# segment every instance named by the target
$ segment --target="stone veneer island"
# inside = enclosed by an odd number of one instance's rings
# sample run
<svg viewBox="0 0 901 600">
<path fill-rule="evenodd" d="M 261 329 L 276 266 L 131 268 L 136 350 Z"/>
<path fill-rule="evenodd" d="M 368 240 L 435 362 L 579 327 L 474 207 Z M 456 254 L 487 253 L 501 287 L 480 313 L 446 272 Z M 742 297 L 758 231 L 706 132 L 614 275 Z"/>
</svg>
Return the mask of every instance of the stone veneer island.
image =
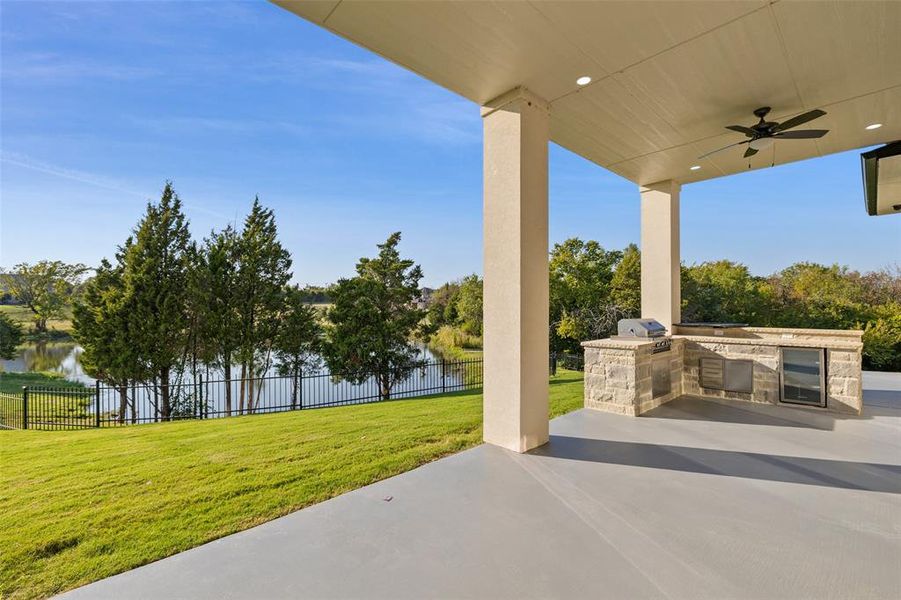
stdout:
<svg viewBox="0 0 901 600">
<path fill-rule="evenodd" d="M 797 348 L 823 350 L 825 371 L 824 376 L 825 406 L 813 408 L 859 416 L 862 409 L 862 331 L 737 327 L 681 327 L 677 325 L 668 351 L 655 351 L 655 340 L 619 337 L 583 342 L 585 353 L 585 407 L 620 414 L 637 416 L 682 395 L 774 405 L 782 402 L 782 350 Z M 737 371 L 741 389 L 727 389 L 723 386 L 711 387 L 711 377 L 702 378 L 702 362 L 713 371 L 721 366 Z"/>
</svg>

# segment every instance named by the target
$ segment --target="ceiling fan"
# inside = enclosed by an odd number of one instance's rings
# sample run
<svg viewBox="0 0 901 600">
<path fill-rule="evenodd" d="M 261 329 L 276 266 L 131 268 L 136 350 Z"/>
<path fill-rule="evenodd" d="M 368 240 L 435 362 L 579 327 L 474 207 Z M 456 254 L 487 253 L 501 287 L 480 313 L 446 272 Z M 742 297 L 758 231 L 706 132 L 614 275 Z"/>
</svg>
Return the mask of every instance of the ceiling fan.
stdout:
<svg viewBox="0 0 901 600">
<path fill-rule="evenodd" d="M 776 139 L 811 139 L 820 138 L 827 134 L 829 130 L 812 130 L 786 131 L 827 114 L 823 110 L 815 109 L 789 119 L 781 123 L 765 120 L 766 115 L 771 111 L 770 107 L 762 107 L 754 110 L 754 115 L 759 118 L 759 122 L 749 127 L 738 125 L 726 126 L 726 129 L 742 133 L 750 139 L 734 143 L 705 154 L 698 158 L 704 158 L 732 147 L 745 144 L 749 145 L 743 156 L 747 158 L 755 155 L 758 151 L 770 147 Z"/>
</svg>

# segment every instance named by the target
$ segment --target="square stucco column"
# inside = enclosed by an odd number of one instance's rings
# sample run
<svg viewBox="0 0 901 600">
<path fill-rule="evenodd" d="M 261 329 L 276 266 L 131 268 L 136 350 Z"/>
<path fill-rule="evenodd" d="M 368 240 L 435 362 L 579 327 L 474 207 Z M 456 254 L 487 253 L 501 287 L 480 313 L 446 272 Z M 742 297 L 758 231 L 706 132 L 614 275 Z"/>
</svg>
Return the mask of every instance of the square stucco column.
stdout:
<svg viewBox="0 0 901 600">
<path fill-rule="evenodd" d="M 641 317 L 659 320 L 672 334 L 672 325 L 681 321 L 680 246 L 680 209 L 679 204 L 680 186 L 678 182 L 670 180 L 640 187 L 641 207 Z"/>
<path fill-rule="evenodd" d="M 548 144 L 549 112 L 547 103 L 519 87 L 482 108 L 484 139 L 484 336 L 484 441 L 518 452 L 523 452 L 548 442 L 548 383 L 549 321 L 548 246 Z"/>
</svg>

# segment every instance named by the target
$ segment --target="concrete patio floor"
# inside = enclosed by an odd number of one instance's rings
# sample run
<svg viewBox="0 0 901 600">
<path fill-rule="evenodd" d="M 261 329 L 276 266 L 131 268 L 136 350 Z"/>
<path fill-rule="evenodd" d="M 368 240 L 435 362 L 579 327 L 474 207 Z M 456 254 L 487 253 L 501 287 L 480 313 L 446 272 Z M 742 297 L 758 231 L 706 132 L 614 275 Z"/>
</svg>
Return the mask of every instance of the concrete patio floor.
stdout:
<svg viewBox="0 0 901 600">
<path fill-rule="evenodd" d="M 551 443 L 525 456 L 483 445 L 207 545 L 70 592 L 68 598 L 601 598 L 901 598 L 901 374 L 865 374 L 865 416 L 842 418 L 815 410 L 748 406 L 681 398 L 637 419 L 581 409 L 551 422 Z"/>
</svg>

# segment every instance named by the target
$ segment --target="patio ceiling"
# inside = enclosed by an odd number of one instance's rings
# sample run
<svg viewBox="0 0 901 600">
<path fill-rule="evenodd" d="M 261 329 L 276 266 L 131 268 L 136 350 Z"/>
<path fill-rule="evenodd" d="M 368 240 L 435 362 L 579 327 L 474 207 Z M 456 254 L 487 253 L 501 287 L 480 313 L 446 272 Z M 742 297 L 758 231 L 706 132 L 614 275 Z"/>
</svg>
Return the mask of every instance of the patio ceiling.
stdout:
<svg viewBox="0 0 901 600">
<path fill-rule="evenodd" d="M 828 128 L 831 133 L 818 140 L 782 140 L 749 159 L 753 169 L 901 139 L 901 2 L 657 2 L 434 2 L 304 1 L 274 0 L 277 4 L 481 105 L 520 85 L 551 102 L 551 139 L 556 143 L 640 185 L 668 179 L 687 183 L 748 170 L 749 160 L 742 158 L 743 146 L 698 161 L 699 155 L 746 138 L 723 128 L 727 124 L 753 125 L 753 108 L 771 106 L 770 120 L 779 121 L 817 107 L 829 113 L 804 128 Z M 577 87 L 576 78 L 587 75 L 593 79 L 589 86 Z M 865 130 L 870 123 L 883 123 L 880 129 Z"/>
</svg>

